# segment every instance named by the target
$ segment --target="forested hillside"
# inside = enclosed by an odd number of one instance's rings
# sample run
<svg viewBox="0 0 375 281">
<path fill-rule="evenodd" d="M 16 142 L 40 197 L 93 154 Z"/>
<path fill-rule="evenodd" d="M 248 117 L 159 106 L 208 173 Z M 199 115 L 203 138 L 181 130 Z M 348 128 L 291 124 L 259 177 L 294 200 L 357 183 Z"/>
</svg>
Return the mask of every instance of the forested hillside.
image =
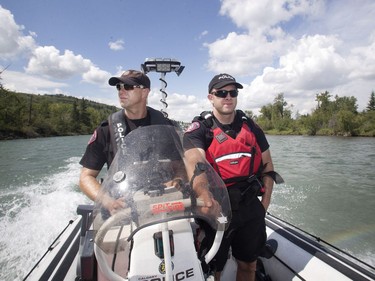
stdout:
<svg viewBox="0 0 375 281">
<path fill-rule="evenodd" d="M 0 88 L 0 139 L 27 138 L 40 137 L 91 134 L 98 124 L 107 118 L 110 113 L 119 110 L 116 107 L 98 103 L 84 99 L 61 95 L 39 95 L 19 93 Z"/>
</svg>

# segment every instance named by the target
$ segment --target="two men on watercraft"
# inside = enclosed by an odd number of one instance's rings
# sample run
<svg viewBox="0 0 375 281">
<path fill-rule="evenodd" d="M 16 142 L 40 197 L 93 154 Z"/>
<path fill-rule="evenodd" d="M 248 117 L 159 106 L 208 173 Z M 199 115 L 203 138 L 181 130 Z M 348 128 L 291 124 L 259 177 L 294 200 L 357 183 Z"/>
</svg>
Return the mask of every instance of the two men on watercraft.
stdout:
<svg viewBox="0 0 375 281">
<path fill-rule="evenodd" d="M 265 213 L 270 203 L 274 180 L 273 173 L 273 165 L 268 142 L 262 130 L 240 110 L 236 110 L 238 90 L 244 87 L 228 74 L 219 74 L 214 77 L 209 84 L 208 98 L 213 107 L 212 112 L 206 112 L 194 118 L 190 127 L 185 134 L 184 145 L 187 168 L 188 178 L 192 178 L 195 171 L 196 164 L 206 158 L 222 179 L 226 183 L 231 202 L 233 220 L 225 234 L 224 239 L 212 265 L 216 273 L 216 280 L 220 280 L 220 274 L 227 260 L 229 248 L 232 247 L 232 253 L 238 263 L 237 280 L 255 280 L 256 261 L 266 241 L 265 222 Z M 155 124 L 170 125 L 176 125 L 161 113 L 147 106 L 147 98 L 150 91 L 150 79 L 143 73 L 138 71 L 130 70 L 125 72 L 119 77 L 113 77 L 109 80 L 109 84 L 117 88 L 121 105 L 124 109 L 113 114 L 95 130 L 87 146 L 86 151 L 80 162 L 83 167 L 80 176 L 80 189 L 92 200 L 96 200 L 101 186 L 97 178 L 105 163 L 110 166 L 117 150 L 126 136 L 130 132 L 140 126 L 147 126 Z M 194 190 L 204 203 L 203 212 L 218 211 L 218 204 L 204 185 L 204 176 L 200 175 L 201 179 L 193 186 Z M 117 199 L 107 196 L 101 203 L 111 213 L 125 207 L 125 203 L 121 198 Z M 206 238 L 201 245 L 209 247 L 213 239 L 212 229 L 203 223 L 201 227 L 205 230 Z M 262 196 L 260 201 L 257 196 Z"/>
</svg>

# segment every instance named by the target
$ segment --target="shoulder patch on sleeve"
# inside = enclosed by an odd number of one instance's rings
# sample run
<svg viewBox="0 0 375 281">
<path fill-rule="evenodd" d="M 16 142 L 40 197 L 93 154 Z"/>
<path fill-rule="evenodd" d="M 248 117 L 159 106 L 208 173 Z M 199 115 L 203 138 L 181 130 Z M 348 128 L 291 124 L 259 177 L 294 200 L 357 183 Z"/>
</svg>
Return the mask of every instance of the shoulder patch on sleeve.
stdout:
<svg viewBox="0 0 375 281">
<path fill-rule="evenodd" d="M 90 138 L 89 142 L 87 143 L 89 144 L 93 143 L 95 141 L 97 137 L 97 131 L 96 129 Z"/>
<path fill-rule="evenodd" d="M 192 122 L 188 128 L 186 129 L 186 133 L 188 133 L 196 130 L 200 128 L 200 123 L 198 122 Z"/>
</svg>

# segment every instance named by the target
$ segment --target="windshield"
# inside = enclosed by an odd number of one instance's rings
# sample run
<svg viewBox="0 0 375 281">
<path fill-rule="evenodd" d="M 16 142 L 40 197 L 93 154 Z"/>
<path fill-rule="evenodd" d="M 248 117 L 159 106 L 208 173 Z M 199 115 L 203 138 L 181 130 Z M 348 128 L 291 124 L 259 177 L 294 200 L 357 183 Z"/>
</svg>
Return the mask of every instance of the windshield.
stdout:
<svg viewBox="0 0 375 281">
<path fill-rule="evenodd" d="M 215 229 L 225 221 L 229 224 L 231 213 L 228 194 L 224 183 L 213 169 L 205 160 L 204 156 L 198 151 L 200 158 L 193 163 L 185 157 L 182 145 L 182 132 L 172 126 L 158 125 L 137 128 L 129 133 L 124 139 L 115 157 L 101 186 L 101 190 L 95 203 L 94 212 L 94 232 L 96 236 L 95 241 L 99 247 L 108 252 L 108 247 L 103 247 L 105 236 L 109 229 L 121 228 L 121 237 L 129 241 L 139 230 L 148 226 L 180 219 L 195 218 L 203 219 Z M 212 196 L 219 204 L 219 211 L 209 212 L 200 206 L 200 201 L 194 189 L 198 178 L 200 178 L 200 188 L 202 188 L 202 175 L 204 179 L 204 188 L 208 190 Z M 107 198 L 122 200 L 124 207 L 114 212 L 106 209 L 104 203 Z M 187 165 L 193 166 L 193 176 L 187 177 Z"/>
</svg>

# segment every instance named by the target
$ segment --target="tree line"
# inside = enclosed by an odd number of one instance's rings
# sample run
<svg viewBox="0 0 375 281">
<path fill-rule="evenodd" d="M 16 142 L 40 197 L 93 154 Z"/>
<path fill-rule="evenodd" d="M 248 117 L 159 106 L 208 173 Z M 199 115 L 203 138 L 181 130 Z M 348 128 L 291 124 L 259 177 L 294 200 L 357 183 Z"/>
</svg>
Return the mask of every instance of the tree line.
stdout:
<svg viewBox="0 0 375 281">
<path fill-rule="evenodd" d="M 91 134 L 99 123 L 107 119 L 110 113 L 119 109 L 114 106 L 111 106 L 83 99 L 61 95 L 39 95 L 20 93 L 7 90 L 2 87 L 0 89 L 0 139 L 27 138 L 54 136 L 61 136 L 74 135 Z"/>
<path fill-rule="evenodd" d="M 301 115 L 297 112 L 296 116 L 292 119 L 292 105 L 288 105 L 283 93 L 278 93 L 273 102 L 262 107 L 259 116 L 252 116 L 252 111 L 247 111 L 247 114 L 251 115 L 263 129 L 265 131 L 270 134 L 316 135 L 349 136 L 375 136 L 375 94 L 372 90 L 366 109 L 358 113 L 357 99 L 352 96 L 349 97 L 345 96 L 341 97 L 337 96 L 333 97 L 329 92 L 326 91 L 315 95 L 317 104 L 310 114 Z"/>
<path fill-rule="evenodd" d="M 7 90 L 0 85 L 0 140 L 20 138 L 28 138 L 58 136 L 66 136 L 92 134 L 96 127 L 102 122 L 107 119 L 110 114 L 119 110 L 119 107 L 99 103 L 82 98 L 82 99 L 70 96 L 60 95 L 40 95 L 21 93 Z M 179 125 L 183 126 L 183 122 L 176 121 Z"/>
<path fill-rule="evenodd" d="M 0 85 L 0 139 L 26 138 L 91 134 L 98 125 L 112 113 L 120 109 L 116 107 L 70 96 L 60 95 L 40 95 L 21 93 L 10 91 Z M 314 135 L 367 136 L 375 137 L 375 93 L 371 93 L 368 105 L 364 111 L 358 113 L 356 97 L 341 97 L 335 96 L 333 99 L 328 91 L 316 95 L 317 104 L 310 114 L 301 115 L 297 113 L 293 118 L 292 113 L 293 106 L 288 104 L 283 93 L 278 93 L 272 103 L 262 106 L 259 116 L 255 116 L 250 110 L 244 111 L 261 126 L 266 133 L 271 134 Z M 183 127 L 189 125 L 180 121 L 176 121 Z"/>
</svg>

